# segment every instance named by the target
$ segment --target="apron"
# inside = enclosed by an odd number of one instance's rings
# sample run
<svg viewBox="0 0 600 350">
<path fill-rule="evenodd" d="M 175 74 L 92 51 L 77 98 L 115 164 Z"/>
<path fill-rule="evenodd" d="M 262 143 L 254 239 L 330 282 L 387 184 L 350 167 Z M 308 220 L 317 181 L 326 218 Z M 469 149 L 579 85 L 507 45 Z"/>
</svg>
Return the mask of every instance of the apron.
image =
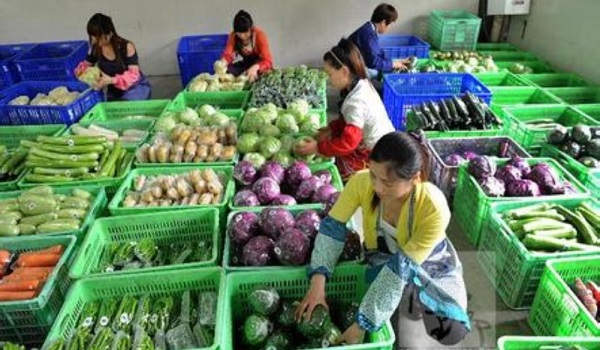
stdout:
<svg viewBox="0 0 600 350">
<path fill-rule="evenodd" d="M 467 314 L 467 295 L 462 273 L 462 265 L 454 248 L 450 241 L 446 238 L 436 246 L 430 256 L 420 266 L 416 265 L 414 276 L 411 281 L 407 281 L 403 297 L 410 298 L 415 310 L 424 309 L 423 319 L 427 333 L 440 343 L 450 345 L 460 341 L 470 330 L 470 324 Z M 376 225 L 378 249 L 366 251 L 365 256 L 370 266 L 367 270 L 367 282 L 371 283 L 385 265 L 393 253 L 388 247 L 386 240 L 386 234 L 381 224 L 381 206 L 379 206 Z M 414 218 L 415 194 L 413 190 L 409 202 L 408 229 L 409 240 L 412 235 L 412 230 Z M 398 253 L 406 256 L 402 250 L 398 247 Z M 442 332 L 446 329 L 452 329 L 452 333 Z"/>
<path fill-rule="evenodd" d="M 345 156 L 336 157 L 336 165 L 340 173 L 343 182 L 347 182 L 351 176 L 357 172 L 368 168 L 368 164 L 369 160 L 370 150 L 365 147 L 365 146 L 361 145 L 349 155 Z"/>
</svg>

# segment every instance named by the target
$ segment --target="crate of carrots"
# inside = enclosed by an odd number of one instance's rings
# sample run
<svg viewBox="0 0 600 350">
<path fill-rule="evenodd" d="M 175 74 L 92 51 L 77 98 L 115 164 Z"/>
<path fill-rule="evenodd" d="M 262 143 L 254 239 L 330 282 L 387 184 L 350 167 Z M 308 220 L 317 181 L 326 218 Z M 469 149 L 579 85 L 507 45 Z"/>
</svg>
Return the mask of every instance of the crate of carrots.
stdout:
<svg viewBox="0 0 600 350">
<path fill-rule="evenodd" d="M 45 337 L 64 302 L 65 296 L 69 288 L 68 268 L 76 240 L 74 236 L 49 236 L 47 237 L 20 237 L 16 239 L 5 239 L 0 244 L 0 332 L 3 341 L 9 341 L 34 346 L 43 343 Z"/>
</svg>

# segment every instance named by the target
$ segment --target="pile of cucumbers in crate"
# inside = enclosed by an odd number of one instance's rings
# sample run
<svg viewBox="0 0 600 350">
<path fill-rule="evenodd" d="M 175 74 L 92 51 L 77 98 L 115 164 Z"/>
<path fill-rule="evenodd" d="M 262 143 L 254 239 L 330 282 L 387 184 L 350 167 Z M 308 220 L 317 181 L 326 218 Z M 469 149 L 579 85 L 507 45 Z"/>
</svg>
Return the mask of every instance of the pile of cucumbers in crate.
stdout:
<svg viewBox="0 0 600 350">
<path fill-rule="evenodd" d="M 469 92 L 460 97 L 456 96 L 435 102 L 431 101 L 424 102 L 420 105 L 416 105 L 408 112 L 409 124 L 415 126 L 414 129 L 421 129 L 427 131 L 473 130 L 486 130 L 502 124 L 502 122 L 480 98 Z"/>
<path fill-rule="evenodd" d="M 29 150 L 25 166 L 32 170 L 25 175 L 25 181 L 33 183 L 43 183 L 74 182 L 80 180 L 99 180 L 123 176 L 127 171 L 134 157 L 132 153 L 123 147 L 119 140 L 111 144 L 105 136 L 91 136 L 72 135 L 60 137 L 38 136 L 36 141 L 21 141 L 21 145 Z"/>
<path fill-rule="evenodd" d="M 131 349 L 138 350 L 180 350 L 210 347 L 214 341 L 214 337 L 218 299 L 216 292 L 198 292 L 186 291 L 179 295 L 156 296 L 144 295 L 140 296 L 126 295 L 121 298 L 111 298 L 85 303 L 73 333 L 67 338 L 52 339 L 46 350 L 103 350 L 110 349 L 127 350 Z"/>
<path fill-rule="evenodd" d="M 18 178 L 20 174 L 24 171 L 25 167 L 25 161 L 27 157 L 28 152 L 25 148 L 21 147 L 15 148 L 17 149 L 9 150 L 5 145 L 0 145 L 0 181 L 5 182 L 12 181 Z"/>
<path fill-rule="evenodd" d="M 79 230 L 89 213 L 94 199 L 91 193 L 79 188 L 71 189 L 69 195 L 57 193 L 51 186 L 39 186 L 23 192 L 17 197 L 0 200 L 0 236 L 8 236 L 61 233 Z"/>
<path fill-rule="evenodd" d="M 533 252 L 591 251 L 600 252 L 600 210 L 593 207 L 588 203 L 584 202 L 574 209 L 569 209 L 563 205 L 546 203 L 535 204 L 507 211 L 502 214 L 503 219 L 516 237 L 520 240 L 524 246 Z"/>
</svg>

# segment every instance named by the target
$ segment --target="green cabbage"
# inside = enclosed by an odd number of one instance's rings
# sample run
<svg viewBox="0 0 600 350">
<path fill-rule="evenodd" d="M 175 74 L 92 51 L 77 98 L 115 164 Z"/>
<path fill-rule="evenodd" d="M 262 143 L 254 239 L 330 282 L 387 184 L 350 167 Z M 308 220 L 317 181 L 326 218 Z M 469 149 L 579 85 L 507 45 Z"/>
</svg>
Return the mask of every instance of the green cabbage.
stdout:
<svg viewBox="0 0 600 350">
<path fill-rule="evenodd" d="M 240 136 L 238 140 L 237 147 L 239 152 L 243 153 L 247 153 L 256 152 L 259 148 L 260 137 L 255 133 L 247 133 Z"/>
<path fill-rule="evenodd" d="M 253 166 L 254 167 L 258 169 L 262 167 L 262 166 L 266 161 L 265 157 L 262 154 L 258 153 L 247 153 L 242 160 L 250 162 Z"/>
<path fill-rule="evenodd" d="M 281 147 L 281 141 L 278 139 L 274 137 L 266 137 L 261 140 L 260 145 L 260 152 L 264 157 L 268 158 L 272 156 L 276 153 L 280 151 Z"/>
<path fill-rule="evenodd" d="M 216 109 L 211 105 L 205 104 L 198 108 L 198 111 L 199 117 L 205 119 L 211 116 L 215 113 L 216 113 Z"/>
<path fill-rule="evenodd" d="M 293 147 L 295 143 L 295 138 L 291 135 L 283 135 L 280 139 L 282 145 L 281 146 L 281 151 L 284 152 L 291 153 L 293 149 Z"/>
<path fill-rule="evenodd" d="M 268 124 L 270 125 L 266 125 L 260 129 L 260 135 L 264 137 L 272 136 L 274 137 L 278 137 L 281 133 L 279 129 L 276 126 L 272 125 Z"/>
<path fill-rule="evenodd" d="M 294 158 L 290 153 L 282 151 L 281 151 L 272 156 L 272 160 L 280 164 L 284 167 L 288 167 L 294 162 Z"/>
<path fill-rule="evenodd" d="M 101 75 L 101 72 L 99 68 L 95 66 L 91 66 L 93 67 L 88 67 L 78 78 L 78 80 L 85 83 L 90 86 L 97 82 Z"/>
<path fill-rule="evenodd" d="M 311 135 L 316 133 L 320 127 L 320 116 L 317 114 L 312 114 L 308 115 L 305 120 L 301 125 L 300 130 L 301 132 L 311 134 Z"/>
<path fill-rule="evenodd" d="M 213 66 L 214 70 L 217 75 L 223 75 L 227 73 L 227 62 L 224 60 L 218 60 L 214 62 Z"/>
<path fill-rule="evenodd" d="M 168 114 L 160 118 L 156 121 L 155 128 L 154 126 L 155 131 L 160 132 L 169 133 L 177 124 L 177 122 L 172 113 L 168 113 Z"/>
<path fill-rule="evenodd" d="M 253 113 L 246 113 L 243 119 L 241 124 L 241 128 L 242 132 L 258 132 L 265 125 L 270 124 L 266 119 L 264 115 L 259 112 Z"/>
<path fill-rule="evenodd" d="M 212 126 L 218 126 L 223 127 L 228 125 L 230 120 L 229 116 L 225 115 L 226 114 L 219 112 L 217 112 L 213 114 L 208 118 L 208 124 Z"/>
<path fill-rule="evenodd" d="M 288 108 L 288 112 L 292 114 L 296 119 L 297 123 L 302 123 L 304 120 L 309 111 L 310 106 L 308 102 L 306 100 L 302 99 L 297 99 L 295 100 L 289 104 Z"/>
<path fill-rule="evenodd" d="M 294 134 L 299 132 L 299 128 L 293 115 L 289 114 L 285 114 L 277 118 L 276 125 L 279 129 L 280 129 L 282 133 L 287 133 Z"/>
</svg>

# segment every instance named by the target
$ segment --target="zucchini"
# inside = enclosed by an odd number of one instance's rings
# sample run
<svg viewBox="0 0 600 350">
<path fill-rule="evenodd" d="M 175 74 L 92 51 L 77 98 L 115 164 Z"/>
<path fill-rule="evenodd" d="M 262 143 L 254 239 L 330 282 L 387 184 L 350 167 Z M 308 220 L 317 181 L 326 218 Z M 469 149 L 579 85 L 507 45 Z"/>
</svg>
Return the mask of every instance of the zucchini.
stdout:
<svg viewBox="0 0 600 350">
<path fill-rule="evenodd" d="M 530 232 L 542 230 L 546 230 L 559 229 L 571 227 L 569 224 L 551 219 L 542 218 L 535 221 L 524 224 L 521 228 L 526 232 Z"/>
<path fill-rule="evenodd" d="M 75 231 L 79 229 L 81 224 L 81 220 L 71 219 L 55 219 L 57 220 L 50 221 L 40 225 L 37 228 L 37 232 L 40 234 L 55 233 Z"/>
<path fill-rule="evenodd" d="M 519 208 L 510 210 L 505 212 L 503 216 L 513 218 L 518 218 L 530 212 L 541 212 L 549 210 L 551 207 L 551 205 L 547 203 L 542 203 L 540 204 L 532 205 Z"/>
<path fill-rule="evenodd" d="M 596 244 L 598 240 L 593 229 L 582 216 L 571 211 L 562 205 L 558 205 L 557 208 L 558 212 L 562 215 L 577 229 L 578 235 L 579 240 L 587 244 Z"/>
<path fill-rule="evenodd" d="M 556 220 L 560 221 L 564 221 L 565 217 L 561 215 L 555 210 L 549 210 L 547 211 L 539 211 L 541 212 L 534 211 L 525 213 L 519 216 L 517 219 L 536 218 L 547 218 Z"/>
<path fill-rule="evenodd" d="M 547 251 L 551 252 L 564 251 L 587 251 L 600 252 L 600 247 L 593 246 L 584 244 L 571 242 L 566 240 L 549 237 L 540 236 L 528 234 L 525 237 L 522 242 L 528 249 L 538 251 Z"/>
<path fill-rule="evenodd" d="M 53 212 L 49 213 L 41 214 L 38 215 L 25 217 L 20 220 L 20 224 L 26 224 L 36 226 L 52 221 L 57 219 L 57 214 Z"/>
</svg>

